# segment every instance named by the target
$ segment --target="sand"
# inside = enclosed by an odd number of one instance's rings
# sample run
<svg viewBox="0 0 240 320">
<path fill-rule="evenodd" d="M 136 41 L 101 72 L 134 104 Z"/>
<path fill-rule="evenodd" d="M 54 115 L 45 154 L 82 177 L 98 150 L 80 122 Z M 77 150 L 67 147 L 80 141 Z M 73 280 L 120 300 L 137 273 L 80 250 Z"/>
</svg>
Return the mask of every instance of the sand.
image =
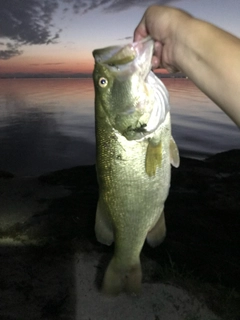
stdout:
<svg viewBox="0 0 240 320">
<path fill-rule="evenodd" d="M 171 284 L 143 280 L 142 295 L 137 297 L 124 294 L 111 298 L 103 296 L 99 289 L 100 284 L 107 262 L 111 256 L 112 252 L 101 252 L 94 242 L 84 237 L 56 237 L 44 232 L 45 229 L 49 230 L 48 222 L 52 219 L 47 213 L 51 211 L 52 202 L 57 199 L 67 197 L 72 194 L 70 190 L 62 186 L 53 186 L 41 183 L 37 178 L 19 177 L 8 179 L 0 179 L 0 221 L 2 230 L 0 242 L 0 320 L 70 319 L 83 320 L 133 319 L 144 320 L 215 320 L 219 319 L 204 303 L 182 288 Z M 148 258 L 144 257 L 144 268 L 152 265 Z"/>
</svg>

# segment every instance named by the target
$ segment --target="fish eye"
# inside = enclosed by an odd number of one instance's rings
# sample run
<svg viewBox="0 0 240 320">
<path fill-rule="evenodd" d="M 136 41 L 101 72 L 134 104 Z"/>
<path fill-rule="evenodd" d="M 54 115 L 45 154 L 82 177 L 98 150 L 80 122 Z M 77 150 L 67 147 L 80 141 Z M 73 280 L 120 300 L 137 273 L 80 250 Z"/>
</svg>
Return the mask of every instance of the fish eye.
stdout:
<svg viewBox="0 0 240 320">
<path fill-rule="evenodd" d="M 107 86 L 108 82 L 108 80 L 106 78 L 102 77 L 99 79 L 99 85 L 103 88 Z"/>
</svg>

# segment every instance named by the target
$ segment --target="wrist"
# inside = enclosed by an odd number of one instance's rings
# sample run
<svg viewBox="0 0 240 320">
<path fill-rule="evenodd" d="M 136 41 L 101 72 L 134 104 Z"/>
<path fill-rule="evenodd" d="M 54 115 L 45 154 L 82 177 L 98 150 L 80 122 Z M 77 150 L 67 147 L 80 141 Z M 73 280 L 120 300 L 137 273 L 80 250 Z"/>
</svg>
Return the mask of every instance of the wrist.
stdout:
<svg viewBox="0 0 240 320">
<path fill-rule="evenodd" d="M 191 16 L 185 15 L 177 20 L 175 26 L 173 26 L 174 30 L 172 30 L 172 46 L 171 51 L 172 55 L 169 58 L 171 63 L 176 69 L 184 72 L 184 70 L 188 66 L 190 61 L 193 57 L 196 46 L 195 39 L 196 37 L 194 29 L 196 28 L 196 24 L 198 20 Z"/>
</svg>

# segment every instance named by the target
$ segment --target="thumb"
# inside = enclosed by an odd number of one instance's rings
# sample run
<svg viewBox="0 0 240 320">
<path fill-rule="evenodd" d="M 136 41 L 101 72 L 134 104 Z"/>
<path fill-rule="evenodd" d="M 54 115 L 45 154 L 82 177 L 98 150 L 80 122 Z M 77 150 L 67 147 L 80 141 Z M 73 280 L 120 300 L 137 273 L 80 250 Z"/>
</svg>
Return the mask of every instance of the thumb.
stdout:
<svg viewBox="0 0 240 320">
<path fill-rule="evenodd" d="M 142 19 L 136 28 L 134 32 L 134 42 L 135 42 L 139 41 L 148 36 L 148 33 L 146 28 L 145 19 L 145 18 L 144 15 Z"/>
</svg>

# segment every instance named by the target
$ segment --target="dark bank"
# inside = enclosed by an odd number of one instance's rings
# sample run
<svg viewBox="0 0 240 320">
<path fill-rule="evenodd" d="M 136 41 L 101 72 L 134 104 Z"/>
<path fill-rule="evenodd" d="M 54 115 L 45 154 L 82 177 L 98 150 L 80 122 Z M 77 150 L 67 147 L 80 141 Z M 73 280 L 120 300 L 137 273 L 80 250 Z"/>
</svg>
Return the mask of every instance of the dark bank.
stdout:
<svg viewBox="0 0 240 320">
<path fill-rule="evenodd" d="M 181 167 L 172 170 L 172 181 L 169 196 L 165 207 L 167 230 L 167 237 L 163 244 L 154 249 L 145 244 L 141 258 L 144 271 L 143 283 L 168 282 L 182 287 L 203 299 L 209 308 L 224 319 L 239 319 L 240 287 L 240 239 L 239 235 L 240 219 L 239 211 L 240 203 L 239 191 L 240 179 L 240 150 L 233 150 L 217 154 L 203 161 L 186 158 L 181 158 Z M 43 264 L 43 269 L 52 264 L 54 269 L 70 277 L 71 273 L 66 272 L 66 265 L 57 263 L 61 257 L 67 261 L 76 249 L 82 252 L 97 252 L 102 254 L 105 261 L 110 258 L 113 248 L 101 245 L 96 241 L 94 233 L 94 222 L 98 191 L 95 166 L 82 166 L 58 171 L 19 183 L 18 178 L 9 173 L 0 171 L 1 212 L 5 212 L 8 204 L 9 214 L 1 217 L 0 242 L 1 269 L 0 292 L 12 288 L 13 299 L 17 291 L 17 297 L 34 304 L 31 295 L 34 289 L 31 284 L 35 273 L 31 270 L 32 262 Z M 59 276 L 56 281 L 53 285 L 54 289 L 50 296 L 45 296 L 41 291 L 41 299 L 47 299 L 41 314 L 44 319 L 59 319 L 60 315 L 66 314 L 73 301 L 68 291 L 64 291 L 60 284 L 68 279 Z M 40 207 L 31 209 L 28 215 L 11 209 L 11 201 L 19 201 L 17 208 L 26 210 L 23 205 L 25 199 L 35 199 Z M 23 319 L 15 317 L 13 310 L 9 313 L 7 306 L 2 299 L 0 306 L 1 319 Z M 100 263 L 96 279 L 92 279 L 98 287 L 105 268 Z M 35 183 L 38 187 L 38 197 L 34 193 Z M 16 276 L 19 272 L 18 265 L 24 276 Z M 4 276 L 8 272 L 12 275 L 7 280 Z M 47 188 L 46 193 L 40 194 L 42 188 Z M 34 187 L 24 189 L 24 184 Z M 17 182 L 20 189 L 13 189 Z M 12 317 L 1 317 L 12 313 Z M 51 188 L 55 188 L 55 195 Z M 17 192 L 21 195 L 16 198 Z"/>
</svg>

